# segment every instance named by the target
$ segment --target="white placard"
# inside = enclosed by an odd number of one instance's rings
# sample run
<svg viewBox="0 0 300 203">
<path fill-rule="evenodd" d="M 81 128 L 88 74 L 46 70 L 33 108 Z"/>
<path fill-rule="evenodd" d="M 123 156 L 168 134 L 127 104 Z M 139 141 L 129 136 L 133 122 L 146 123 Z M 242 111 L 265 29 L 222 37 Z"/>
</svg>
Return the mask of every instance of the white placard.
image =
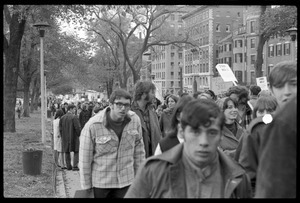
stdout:
<svg viewBox="0 0 300 203">
<path fill-rule="evenodd" d="M 260 90 L 268 90 L 268 85 L 266 76 L 262 77 L 256 78 L 257 86 L 258 86 L 262 89 Z"/>
<path fill-rule="evenodd" d="M 160 83 L 154 83 L 154 84 L 156 87 L 155 95 L 157 99 L 159 99 L 162 103 L 164 100 L 163 101 L 162 90 L 162 84 Z"/>
<path fill-rule="evenodd" d="M 231 69 L 228 65 L 229 64 L 217 64 L 216 67 L 219 73 L 224 81 L 225 82 L 230 82 L 237 81 L 237 80 Z"/>
<path fill-rule="evenodd" d="M 222 78 L 220 77 L 213 77 L 211 80 L 212 87 L 211 85 L 212 91 L 214 91 L 215 95 L 221 94 L 225 92 L 227 92 L 228 89 L 233 86 L 233 83 L 231 82 L 224 82 Z"/>
</svg>

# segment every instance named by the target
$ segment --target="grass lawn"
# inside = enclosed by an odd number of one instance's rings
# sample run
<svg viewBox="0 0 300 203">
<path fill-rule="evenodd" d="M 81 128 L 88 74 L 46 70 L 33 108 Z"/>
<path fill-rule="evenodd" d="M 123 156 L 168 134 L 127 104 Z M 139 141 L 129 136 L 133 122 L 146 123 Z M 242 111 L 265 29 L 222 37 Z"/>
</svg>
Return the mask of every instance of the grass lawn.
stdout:
<svg viewBox="0 0 300 203">
<path fill-rule="evenodd" d="M 3 141 L 3 196 L 6 198 L 22 198 L 26 197 L 30 198 L 39 197 L 51 197 L 55 198 L 52 175 L 54 159 L 51 144 L 51 137 L 50 132 L 52 132 L 51 120 L 49 118 L 46 124 L 46 145 L 42 144 L 41 127 L 41 115 L 39 111 L 30 114 L 30 118 L 21 117 L 19 120 L 16 114 L 16 133 L 3 133 L 4 136 Z M 23 173 L 23 163 L 22 159 L 23 155 L 22 152 L 30 148 L 43 151 L 42 160 L 41 175 L 28 175 Z"/>
</svg>

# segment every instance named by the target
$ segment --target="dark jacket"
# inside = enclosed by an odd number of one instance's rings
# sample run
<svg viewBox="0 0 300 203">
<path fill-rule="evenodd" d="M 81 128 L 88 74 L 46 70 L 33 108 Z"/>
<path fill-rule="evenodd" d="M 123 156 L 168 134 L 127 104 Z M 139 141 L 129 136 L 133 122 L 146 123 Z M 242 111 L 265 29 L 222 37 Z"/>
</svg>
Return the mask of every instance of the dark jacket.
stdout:
<svg viewBox="0 0 300 203">
<path fill-rule="evenodd" d="M 171 120 L 173 112 L 173 109 L 166 108 L 168 109 L 163 110 L 163 112 L 160 117 L 159 122 L 160 129 L 162 133 L 162 137 L 165 137 L 170 130 L 171 126 Z"/>
<path fill-rule="evenodd" d="M 153 105 L 148 105 L 147 108 L 149 110 L 150 124 L 150 133 L 147 129 L 147 127 L 146 125 L 140 109 L 136 101 L 132 103 L 131 110 L 135 112 L 139 117 L 141 121 L 142 127 L 143 137 L 144 147 L 145 145 L 146 158 L 153 155 L 160 139 L 162 138 L 161 131 L 160 131 L 158 119 L 155 111 Z M 149 146 L 151 142 L 151 154 Z"/>
<path fill-rule="evenodd" d="M 170 134 L 168 135 L 159 141 L 159 145 L 162 152 L 166 151 L 180 143 L 177 137 L 177 135 L 173 136 L 175 135 L 170 136 Z"/>
<path fill-rule="evenodd" d="M 182 163 L 183 143 L 182 143 L 159 155 L 148 158 L 140 167 L 136 176 L 132 184 L 126 193 L 125 198 L 187 198 L 186 189 L 186 184 L 184 172 L 184 167 Z M 243 169 L 235 161 L 231 159 L 221 151 L 218 150 L 221 173 L 225 187 L 224 190 L 224 198 L 249 198 L 251 194 L 251 188 L 250 183 Z"/>
<path fill-rule="evenodd" d="M 297 97 L 295 97 L 275 114 L 272 122 L 267 125 L 262 133 L 269 136 L 263 136 L 261 140 L 261 144 L 259 156 L 259 163 L 257 171 L 257 176 L 255 197 L 260 198 L 296 198 L 297 164 Z"/>
<path fill-rule="evenodd" d="M 79 138 L 81 131 L 81 127 L 79 121 L 78 116 L 75 115 L 69 112 L 66 113 L 66 114 L 62 116 L 59 123 L 59 127 L 62 139 L 62 152 L 78 152 L 79 150 Z"/>
<path fill-rule="evenodd" d="M 235 160 L 237 160 L 244 168 L 249 175 L 250 179 L 255 182 L 258 163 L 258 153 L 260 142 L 260 141 L 262 134 L 261 135 L 262 129 L 267 125 L 262 121 L 262 117 L 258 117 L 251 121 L 251 122 L 248 128 L 244 134 L 243 135 L 238 147 L 240 151 L 240 153 L 235 155 Z"/>
<path fill-rule="evenodd" d="M 79 119 L 81 127 L 83 128 L 85 124 L 91 117 L 91 111 L 86 109 L 85 109 L 81 111 L 79 115 Z"/>
<path fill-rule="evenodd" d="M 223 127 L 222 134 L 222 139 L 220 143 L 220 147 L 224 152 L 226 154 L 233 158 L 235 157 L 236 150 L 238 147 L 239 142 L 242 135 L 245 131 L 236 121 L 235 123 L 237 126 L 237 132 L 235 136 L 226 126 Z"/>
</svg>

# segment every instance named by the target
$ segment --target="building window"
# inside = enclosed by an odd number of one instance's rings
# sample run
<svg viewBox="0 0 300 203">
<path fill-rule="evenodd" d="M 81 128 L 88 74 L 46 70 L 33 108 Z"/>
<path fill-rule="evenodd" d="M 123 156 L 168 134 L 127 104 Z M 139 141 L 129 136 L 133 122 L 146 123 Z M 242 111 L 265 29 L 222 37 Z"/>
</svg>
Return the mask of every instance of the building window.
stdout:
<svg viewBox="0 0 300 203">
<path fill-rule="evenodd" d="M 274 57 L 274 45 L 269 45 L 268 50 L 268 57 Z"/>
<path fill-rule="evenodd" d="M 250 40 L 251 45 L 250 46 L 251 48 L 255 48 L 255 44 L 256 40 L 257 39 L 253 38 Z"/>
<path fill-rule="evenodd" d="M 178 55 L 179 59 L 182 59 L 182 53 L 179 53 Z"/>
<path fill-rule="evenodd" d="M 216 32 L 220 32 L 220 24 L 218 22 L 216 25 Z"/>
<path fill-rule="evenodd" d="M 277 44 L 276 47 L 276 56 L 281 56 L 282 54 L 282 44 Z"/>
<path fill-rule="evenodd" d="M 173 14 L 171 14 L 171 20 L 174 21 L 175 19 L 175 15 Z"/>
<path fill-rule="evenodd" d="M 243 46 L 243 41 L 241 40 L 235 40 L 235 48 L 238 48 Z"/>
<path fill-rule="evenodd" d="M 256 80 L 255 73 L 254 71 L 251 71 L 251 79 L 250 77 L 251 81 L 250 80 L 251 84 L 256 84 Z"/>
<path fill-rule="evenodd" d="M 175 53 L 171 53 L 171 58 L 174 58 Z"/>
<path fill-rule="evenodd" d="M 290 55 L 290 43 L 285 43 L 284 46 L 284 55 Z"/>
<path fill-rule="evenodd" d="M 232 44 L 229 44 L 229 51 L 232 51 Z"/>
<path fill-rule="evenodd" d="M 255 64 L 256 56 L 257 55 L 251 55 L 251 64 Z"/>
<path fill-rule="evenodd" d="M 242 53 L 238 53 L 236 54 L 235 55 L 235 63 L 242 63 L 243 61 L 243 54 Z"/>
<path fill-rule="evenodd" d="M 226 26 L 226 32 L 230 32 L 230 25 L 228 23 Z"/>
<path fill-rule="evenodd" d="M 250 33 L 255 33 L 255 21 L 250 21 Z"/>
<path fill-rule="evenodd" d="M 210 64 L 206 63 L 206 72 L 209 72 L 209 65 Z"/>
<path fill-rule="evenodd" d="M 178 22 L 182 22 L 182 15 L 178 15 Z"/>
<path fill-rule="evenodd" d="M 247 63 L 247 53 L 244 53 L 244 62 Z"/>
<path fill-rule="evenodd" d="M 235 75 L 237 80 L 239 81 L 237 82 L 242 82 L 242 71 L 235 71 Z"/>
</svg>

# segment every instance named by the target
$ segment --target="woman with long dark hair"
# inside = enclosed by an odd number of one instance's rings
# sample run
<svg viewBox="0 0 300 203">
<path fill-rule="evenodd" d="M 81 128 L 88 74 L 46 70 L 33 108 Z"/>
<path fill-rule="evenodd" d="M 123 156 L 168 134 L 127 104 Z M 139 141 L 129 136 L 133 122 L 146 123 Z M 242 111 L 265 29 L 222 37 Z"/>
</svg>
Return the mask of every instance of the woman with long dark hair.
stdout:
<svg viewBox="0 0 300 203">
<path fill-rule="evenodd" d="M 164 138 L 160 140 L 156 148 L 154 155 L 156 155 L 160 154 L 165 151 L 173 147 L 178 144 L 183 142 L 183 138 L 181 138 L 181 136 L 178 132 L 178 125 L 180 121 L 180 114 L 184 106 L 190 101 L 194 99 L 192 96 L 186 95 L 182 97 L 181 97 L 174 108 L 173 113 L 171 119 L 170 129 L 171 129 Z"/>
</svg>

